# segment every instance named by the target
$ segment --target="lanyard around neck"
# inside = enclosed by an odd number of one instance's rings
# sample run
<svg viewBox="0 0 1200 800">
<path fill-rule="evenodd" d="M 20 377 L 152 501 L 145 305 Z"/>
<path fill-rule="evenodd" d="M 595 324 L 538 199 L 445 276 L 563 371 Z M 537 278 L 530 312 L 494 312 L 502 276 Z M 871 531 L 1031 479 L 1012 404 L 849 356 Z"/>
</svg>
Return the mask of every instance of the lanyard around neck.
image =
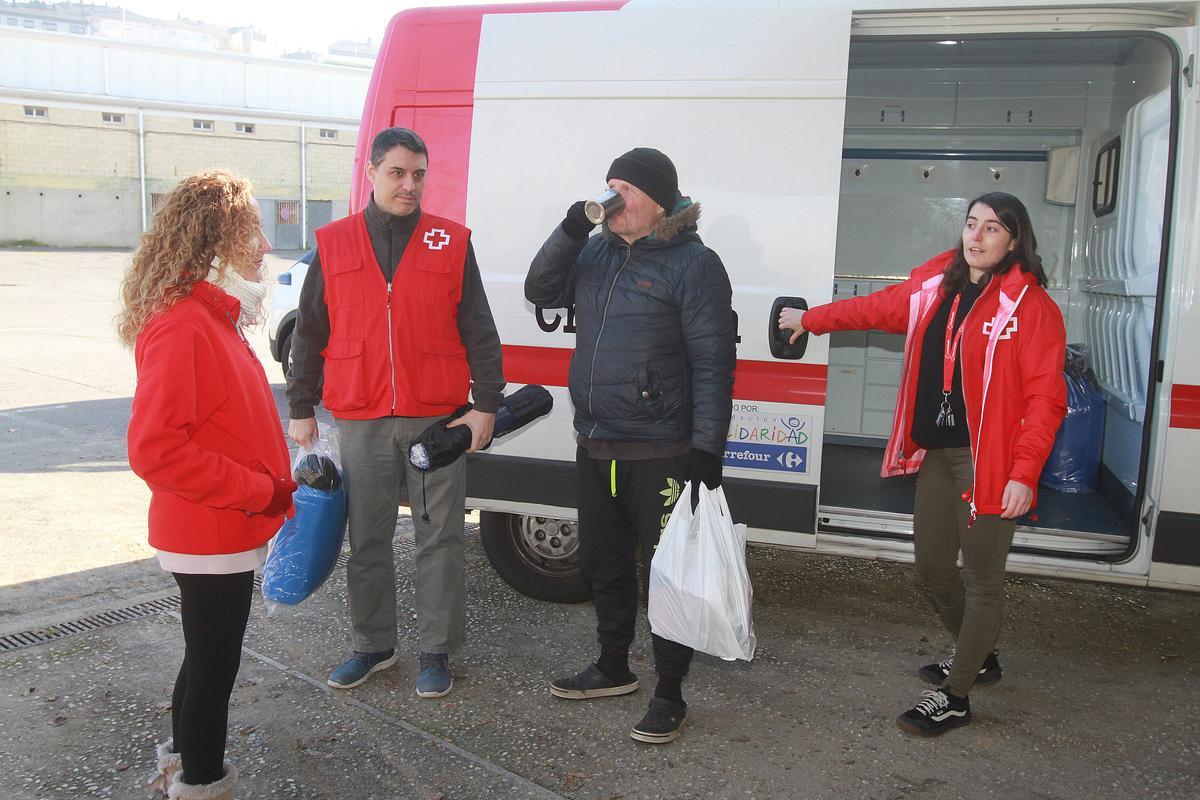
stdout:
<svg viewBox="0 0 1200 800">
<path fill-rule="evenodd" d="M 943 382 L 942 389 L 944 396 L 949 397 L 952 391 L 954 371 L 960 343 L 966 325 L 960 325 L 956 333 L 954 329 L 957 314 L 962 296 L 961 292 L 955 296 L 951 306 L 945 334 L 943 358 Z"/>
</svg>

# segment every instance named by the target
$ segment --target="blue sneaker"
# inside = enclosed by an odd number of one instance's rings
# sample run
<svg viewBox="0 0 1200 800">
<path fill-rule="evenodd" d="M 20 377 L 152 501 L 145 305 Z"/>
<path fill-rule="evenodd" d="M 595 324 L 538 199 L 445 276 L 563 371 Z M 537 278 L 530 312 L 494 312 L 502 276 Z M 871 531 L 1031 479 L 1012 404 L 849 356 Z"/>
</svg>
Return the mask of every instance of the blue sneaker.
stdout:
<svg viewBox="0 0 1200 800">
<path fill-rule="evenodd" d="M 331 672 L 327 682 L 330 687 L 341 689 L 349 689 L 361 685 L 371 673 L 387 668 L 395 664 L 398 659 L 394 648 L 381 652 L 367 652 L 353 651 L 351 657 Z"/>
<path fill-rule="evenodd" d="M 419 653 L 419 661 L 420 671 L 416 685 L 416 693 L 423 698 L 438 698 L 447 695 L 452 688 L 453 680 L 448 668 L 448 654 L 442 653 L 423 653 Z"/>
</svg>

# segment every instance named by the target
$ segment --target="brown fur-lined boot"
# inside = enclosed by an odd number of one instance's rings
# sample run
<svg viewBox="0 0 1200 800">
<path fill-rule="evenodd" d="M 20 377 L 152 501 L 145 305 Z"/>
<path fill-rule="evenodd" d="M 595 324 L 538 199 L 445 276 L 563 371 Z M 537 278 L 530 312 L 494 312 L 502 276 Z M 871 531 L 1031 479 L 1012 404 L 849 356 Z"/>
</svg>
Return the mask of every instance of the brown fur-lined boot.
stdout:
<svg viewBox="0 0 1200 800">
<path fill-rule="evenodd" d="M 146 785 L 151 798 L 158 800 L 163 800 L 167 798 L 170 785 L 174 776 L 182 767 L 181 754 L 174 751 L 173 739 L 169 739 L 157 746 L 156 751 L 156 771 L 148 779 Z"/>
<path fill-rule="evenodd" d="M 168 795 L 169 800 L 234 800 L 234 791 L 237 781 L 237 771 L 230 762 L 225 761 L 223 765 L 225 775 L 219 780 L 212 783 L 195 785 L 185 783 L 182 770 L 174 775 Z"/>
</svg>

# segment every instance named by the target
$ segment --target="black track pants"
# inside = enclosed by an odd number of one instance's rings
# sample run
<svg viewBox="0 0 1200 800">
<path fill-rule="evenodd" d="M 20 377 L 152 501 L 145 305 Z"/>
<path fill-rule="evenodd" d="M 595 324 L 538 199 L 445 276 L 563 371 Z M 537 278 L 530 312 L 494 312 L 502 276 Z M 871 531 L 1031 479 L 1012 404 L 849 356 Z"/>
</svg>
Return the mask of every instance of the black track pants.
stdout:
<svg viewBox="0 0 1200 800">
<path fill-rule="evenodd" d="M 584 574 L 591 585 L 598 622 L 598 641 L 602 650 L 627 650 L 633 641 L 639 600 L 637 555 L 641 548 L 643 586 L 648 586 L 649 569 L 654 550 L 684 483 L 688 468 L 688 456 L 615 462 L 590 458 L 582 447 L 577 452 L 581 562 Z M 652 635 L 656 670 L 660 675 L 682 678 L 687 675 L 693 656 L 693 649 Z"/>
</svg>

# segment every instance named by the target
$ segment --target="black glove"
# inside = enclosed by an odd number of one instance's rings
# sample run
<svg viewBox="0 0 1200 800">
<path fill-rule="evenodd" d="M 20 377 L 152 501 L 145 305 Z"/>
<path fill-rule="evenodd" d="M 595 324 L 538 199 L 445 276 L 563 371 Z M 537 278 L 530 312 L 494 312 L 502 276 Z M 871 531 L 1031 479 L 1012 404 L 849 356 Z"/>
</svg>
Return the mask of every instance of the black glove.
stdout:
<svg viewBox="0 0 1200 800">
<path fill-rule="evenodd" d="M 697 507 L 699 499 L 699 487 L 702 482 L 708 489 L 717 489 L 722 483 L 722 462 L 721 458 L 701 449 L 693 448 L 690 452 L 690 458 L 689 479 L 692 485 L 691 501 L 693 510 Z"/>
<path fill-rule="evenodd" d="M 580 241 L 586 240 L 595 226 L 587 217 L 584 211 L 586 201 L 580 200 L 570 206 L 562 223 L 562 230 L 573 239 Z"/>
<path fill-rule="evenodd" d="M 274 482 L 272 497 L 266 508 L 259 513 L 269 517 L 283 516 L 286 512 L 292 508 L 292 495 L 298 488 L 296 483 L 290 479 L 271 476 Z"/>
</svg>

